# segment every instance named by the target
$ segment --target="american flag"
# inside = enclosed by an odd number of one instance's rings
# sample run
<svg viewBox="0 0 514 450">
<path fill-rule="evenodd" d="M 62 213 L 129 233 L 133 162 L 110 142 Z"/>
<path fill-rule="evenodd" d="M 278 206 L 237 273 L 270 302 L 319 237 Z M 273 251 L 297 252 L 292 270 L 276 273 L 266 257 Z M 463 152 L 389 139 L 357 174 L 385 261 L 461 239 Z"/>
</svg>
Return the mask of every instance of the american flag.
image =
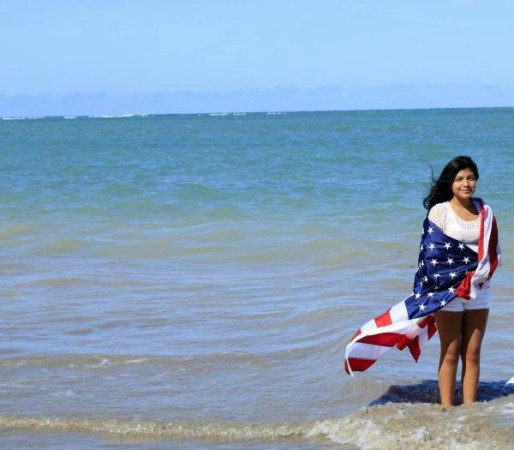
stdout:
<svg viewBox="0 0 514 450">
<path fill-rule="evenodd" d="M 415 276 L 411 295 L 376 318 L 369 321 L 356 332 L 346 349 L 345 370 L 349 375 L 354 371 L 364 371 L 376 362 L 386 351 L 395 346 L 402 351 L 407 346 L 416 362 L 425 344 L 437 331 L 434 318 L 432 313 L 443 307 L 458 296 L 467 299 L 475 297 L 491 277 L 500 261 L 500 252 L 496 220 L 489 206 L 480 204 L 480 221 L 479 250 L 478 254 L 461 242 L 448 236 L 427 217 L 424 222 L 418 261 L 418 269 Z"/>
</svg>

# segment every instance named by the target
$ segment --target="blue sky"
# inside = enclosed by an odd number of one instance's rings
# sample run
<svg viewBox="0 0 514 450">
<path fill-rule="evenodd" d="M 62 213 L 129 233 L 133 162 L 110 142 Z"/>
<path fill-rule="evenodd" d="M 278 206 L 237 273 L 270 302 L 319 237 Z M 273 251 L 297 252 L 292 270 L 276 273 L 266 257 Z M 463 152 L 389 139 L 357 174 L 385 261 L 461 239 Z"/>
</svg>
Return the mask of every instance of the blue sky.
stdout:
<svg viewBox="0 0 514 450">
<path fill-rule="evenodd" d="M 0 115 L 101 114 L 276 110 L 355 109 L 433 107 L 514 106 L 514 3 L 509 1 L 439 0 L 293 0 L 67 0 L 0 0 L 0 51 L 3 67 L 0 73 Z"/>
</svg>

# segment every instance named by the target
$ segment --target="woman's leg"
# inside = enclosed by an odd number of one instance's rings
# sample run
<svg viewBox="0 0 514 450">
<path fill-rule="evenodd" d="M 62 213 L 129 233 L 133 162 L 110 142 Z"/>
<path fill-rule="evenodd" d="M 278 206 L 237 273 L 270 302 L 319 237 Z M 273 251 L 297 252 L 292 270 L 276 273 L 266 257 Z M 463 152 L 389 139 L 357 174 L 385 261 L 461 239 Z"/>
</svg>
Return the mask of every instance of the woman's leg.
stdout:
<svg viewBox="0 0 514 450">
<path fill-rule="evenodd" d="M 453 406 L 456 380 L 457 368 L 461 351 L 461 331 L 463 316 L 464 313 L 460 312 L 439 311 L 434 314 L 439 334 L 441 347 L 438 376 L 441 404 L 445 407 Z"/>
<path fill-rule="evenodd" d="M 487 324 L 489 309 L 480 309 L 478 310 L 468 310 L 464 312 L 462 338 L 461 344 L 462 374 L 463 404 L 470 404 L 476 401 L 477 396 L 480 371 L 480 355 L 481 347 Z"/>
</svg>

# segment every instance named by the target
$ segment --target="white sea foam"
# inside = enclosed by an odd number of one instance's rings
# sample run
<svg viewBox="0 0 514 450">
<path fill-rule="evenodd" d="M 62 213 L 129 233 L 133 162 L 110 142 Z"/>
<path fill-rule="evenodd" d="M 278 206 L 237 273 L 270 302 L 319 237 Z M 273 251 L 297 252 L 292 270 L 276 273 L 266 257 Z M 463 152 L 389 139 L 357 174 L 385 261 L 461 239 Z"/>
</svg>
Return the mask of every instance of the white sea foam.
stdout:
<svg viewBox="0 0 514 450">
<path fill-rule="evenodd" d="M 444 411 L 440 406 L 423 404 L 390 404 L 369 408 L 364 408 L 343 418 L 323 421 L 316 424 L 307 435 L 308 437 L 325 436 L 337 443 L 352 445 L 369 450 L 391 450 L 406 449 L 413 450 L 429 448 L 469 450 L 480 450 L 486 448 L 508 448 L 514 439 L 514 429 L 499 423 L 494 419 L 495 414 L 501 414 L 505 406 L 505 401 L 499 401 L 492 404 L 477 404 L 469 408 L 462 407 Z"/>
<path fill-rule="evenodd" d="M 96 364 L 86 365 L 83 367 L 90 368 L 103 368 L 109 366 L 111 363 L 110 359 L 106 358 L 98 358 L 101 360 Z"/>
<path fill-rule="evenodd" d="M 0 415 L 0 430 L 4 429 L 25 431 L 94 433 L 100 435 L 123 435 L 127 437 L 132 436 L 136 441 L 142 438 L 163 439 L 183 438 L 215 441 L 273 440 L 300 437 L 306 434 L 312 424 L 307 423 L 298 425 L 280 424 L 265 425 L 241 423 L 228 424 L 183 422 L 161 422 L 115 419 L 101 419 L 95 418 L 88 419 L 41 417 L 20 417 Z"/>
<path fill-rule="evenodd" d="M 457 408 L 447 411 L 436 405 L 393 404 L 363 408 L 344 417 L 322 420 L 317 422 L 277 423 L 221 423 L 171 421 L 163 422 L 105 418 L 27 417 L 0 415 L 0 429 L 38 432 L 90 433 L 99 435 L 124 436 L 126 440 L 155 439 L 191 439 L 206 443 L 248 441 L 282 441 L 290 439 L 312 442 L 313 449 L 317 439 L 328 439 L 349 448 L 356 447 L 367 450 L 420 450 L 428 448 L 467 450 L 480 450 L 486 448 L 508 449 L 514 438 L 514 428 L 495 423 L 495 419 L 511 402 L 494 404 L 479 404 L 466 408 Z"/>
<path fill-rule="evenodd" d="M 10 117 L 6 116 L 8 117 L 3 117 L 0 119 L 8 121 L 19 120 L 37 120 L 44 119 L 47 117 L 43 116 L 24 116 L 14 117 Z"/>
<path fill-rule="evenodd" d="M 125 114 L 112 114 L 96 115 L 92 115 L 88 116 L 88 118 L 93 119 L 118 119 L 125 118 L 142 117 L 146 117 L 146 114 L 127 113 Z"/>
</svg>

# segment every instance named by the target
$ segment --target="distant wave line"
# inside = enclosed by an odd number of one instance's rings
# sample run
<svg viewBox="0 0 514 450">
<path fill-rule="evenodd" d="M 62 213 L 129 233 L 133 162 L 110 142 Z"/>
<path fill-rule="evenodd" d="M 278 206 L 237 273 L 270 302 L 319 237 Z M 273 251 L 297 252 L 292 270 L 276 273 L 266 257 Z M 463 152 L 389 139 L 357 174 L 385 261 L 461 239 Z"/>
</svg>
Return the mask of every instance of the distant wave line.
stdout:
<svg viewBox="0 0 514 450">
<path fill-rule="evenodd" d="M 146 114 L 129 113 L 125 114 L 113 115 L 108 114 L 104 115 L 93 115 L 87 116 L 88 118 L 93 119 L 111 119 L 126 118 L 141 117 L 145 117 L 148 115 Z"/>
</svg>

